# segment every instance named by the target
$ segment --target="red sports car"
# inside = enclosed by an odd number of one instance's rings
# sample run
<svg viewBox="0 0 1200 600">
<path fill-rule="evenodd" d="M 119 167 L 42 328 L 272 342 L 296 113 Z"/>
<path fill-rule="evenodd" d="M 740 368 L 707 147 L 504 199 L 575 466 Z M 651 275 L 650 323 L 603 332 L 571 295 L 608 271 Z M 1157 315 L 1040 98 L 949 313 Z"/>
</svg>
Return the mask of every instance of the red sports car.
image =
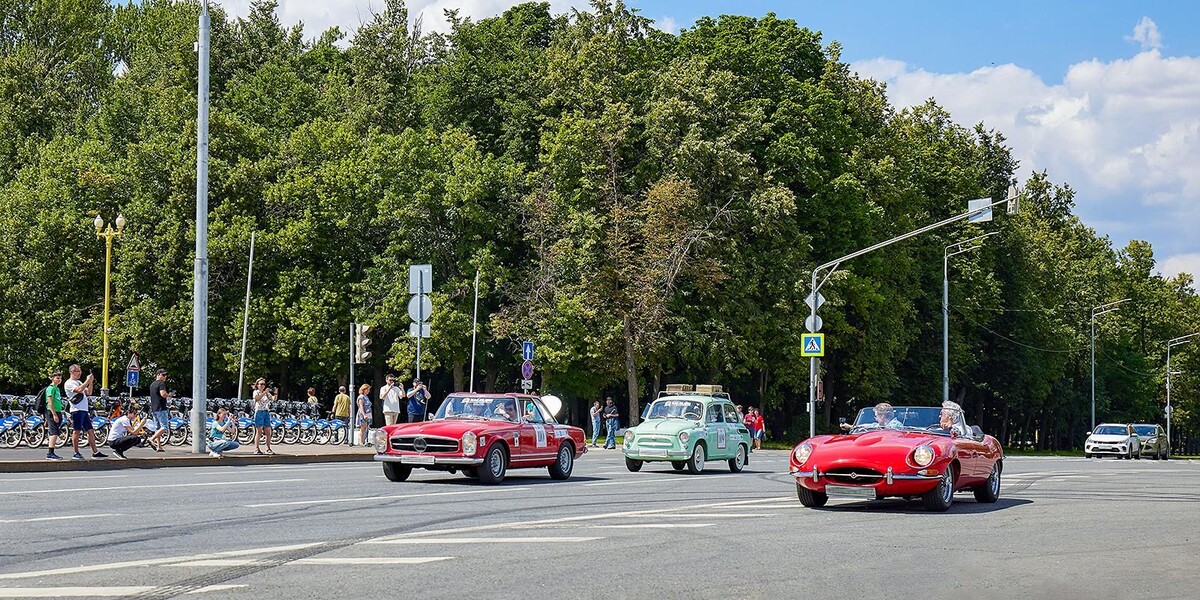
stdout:
<svg viewBox="0 0 1200 600">
<path fill-rule="evenodd" d="M 456 393 L 448 396 L 431 421 L 386 426 L 377 432 L 375 440 L 375 460 L 382 462 L 385 476 L 392 481 L 405 481 L 414 467 L 452 472 L 460 470 L 467 476 L 489 484 L 501 483 L 509 468 L 547 467 L 552 478 L 562 480 L 570 477 L 575 459 L 586 452 L 584 433 L 580 428 L 557 423 L 540 398 L 532 395 Z"/>
<path fill-rule="evenodd" d="M 920 498 L 928 511 L 945 511 L 951 506 L 954 492 L 972 490 L 977 502 L 992 503 L 998 499 L 1004 452 L 996 439 L 986 435 L 976 426 L 967 427 L 961 410 L 954 408 L 893 406 L 885 403 L 860 411 L 854 425 L 842 424 L 845 434 L 816 436 L 797 445 L 790 456 L 790 474 L 796 478 L 798 498 L 805 507 L 824 506 L 830 497 L 871 500 L 889 497 Z"/>
</svg>

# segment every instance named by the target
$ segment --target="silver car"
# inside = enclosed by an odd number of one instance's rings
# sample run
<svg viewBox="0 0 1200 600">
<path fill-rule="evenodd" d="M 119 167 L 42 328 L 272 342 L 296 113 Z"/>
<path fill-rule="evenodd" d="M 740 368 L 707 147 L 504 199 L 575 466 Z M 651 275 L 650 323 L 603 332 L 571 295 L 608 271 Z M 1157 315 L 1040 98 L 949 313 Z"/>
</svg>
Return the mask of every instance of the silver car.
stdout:
<svg viewBox="0 0 1200 600">
<path fill-rule="evenodd" d="M 1084 449 L 1085 457 L 1099 457 L 1105 455 L 1109 455 L 1127 459 L 1141 458 L 1141 445 L 1139 436 L 1135 433 L 1132 426 L 1127 424 L 1119 424 L 1105 423 L 1097 426 L 1086 440 Z"/>
<path fill-rule="evenodd" d="M 1157 460 L 1165 460 L 1169 458 L 1170 447 L 1168 438 L 1162 426 L 1153 424 L 1133 424 L 1133 429 L 1140 439 L 1142 455 Z"/>
</svg>

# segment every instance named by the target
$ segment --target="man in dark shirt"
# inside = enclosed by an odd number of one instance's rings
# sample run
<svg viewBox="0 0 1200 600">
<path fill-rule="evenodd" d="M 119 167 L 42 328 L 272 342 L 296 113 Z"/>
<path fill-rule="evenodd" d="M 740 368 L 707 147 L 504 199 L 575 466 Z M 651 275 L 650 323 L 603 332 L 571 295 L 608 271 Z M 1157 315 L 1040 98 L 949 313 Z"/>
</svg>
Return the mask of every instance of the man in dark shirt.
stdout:
<svg viewBox="0 0 1200 600">
<path fill-rule="evenodd" d="M 412 388 L 408 389 L 406 393 L 408 400 L 407 404 L 408 422 L 420 422 L 425 420 L 427 401 L 431 396 L 426 386 L 418 379 L 414 379 Z"/>
<path fill-rule="evenodd" d="M 610 449 L 616 449 L 616 444 L 615 437 L 617 428 L 619 427 L 619 411 L 612 397 L 607 397 L 605 406 L 602 411 L 605 421 L 607 431 L 605 448 Z"/>
<path fill-rule="evenodd" d="M 157 452 L 165 452 L 163 446 L 166 437 L 169 433 L 169 425 L 167 399 L 170 395 L 166 388 L 166 370 L 161 368 L 156 371 L 155 381 L 151 383 L 149 391 L 151 416 L 157 427 L 154 433 L 149 440 Z"/>
</svg>

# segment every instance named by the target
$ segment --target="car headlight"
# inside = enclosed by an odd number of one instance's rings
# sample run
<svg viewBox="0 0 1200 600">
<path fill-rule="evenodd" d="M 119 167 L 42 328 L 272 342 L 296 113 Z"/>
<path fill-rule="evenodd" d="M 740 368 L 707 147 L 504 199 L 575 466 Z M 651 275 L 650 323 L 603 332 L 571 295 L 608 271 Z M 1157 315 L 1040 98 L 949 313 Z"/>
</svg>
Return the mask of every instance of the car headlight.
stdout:
<svg viewBox="0 0 1200 600">
<path fill-rule="evenodd" d="M 635 433 L 631 430 L 627 430 L 624 434 L 623 444 L 627 447 L 631 447 L 633 443 L 635 437 Z"/>
<path fill-rule="evenodd" d="M 925 467 L 932 463 L 934 459 L 934 451 L 929 445 L 920 445 L 913 452 L 913 460 L 916 465 L 921 467 Z"/>
<path fill-rule="evenodd" d="M 476 453 L 478 446 L 478 439 L 476 434 L 472 432 L 465 432 L 462 437 L 462 445 L 463 453 L 468 456 L 472 456 Z"/>
<path fill-rule="evenodd" d="M 690 438 L 690 434 L 686 431 L 683 431 L 678 434 L 678 438 L 682 444 L 686 446 Z"/>
<path fill-rule="evenodd" d="M 1149 438 L 1146 443 L 1149 444 L 1153 444 L 1157 443 L 1157 438 Z"/>
<path fill-rule="evenodd" d="M 811 455 L 813 448 L 809 443 L 803 443 L 795 449 L 793 454 L 798 465 L 804 465 Z"/>
<path fill-rule="evenodd" d="M 385 453 L 388 449 L 388 439 L 386 433 L 381 430 L 377 432 L 374 443 L 375 449 L 378 453 Z"/>
</svg>

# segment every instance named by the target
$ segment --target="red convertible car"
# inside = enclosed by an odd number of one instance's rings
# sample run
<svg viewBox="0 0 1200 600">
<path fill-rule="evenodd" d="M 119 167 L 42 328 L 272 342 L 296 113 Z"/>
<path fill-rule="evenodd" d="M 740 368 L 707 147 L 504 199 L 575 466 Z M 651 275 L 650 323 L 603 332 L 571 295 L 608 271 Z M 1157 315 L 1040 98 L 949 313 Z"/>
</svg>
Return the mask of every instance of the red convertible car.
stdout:
<svg viewBox="0 0 1200 600">
<path fill-rule="evenodd" d="M 790 474 L 796 478 L 798 498 L 805 507 L 824 506 L 830 497 L 871 500 L 889 497 L 920 498 L 928 511 L 945 511 L 951 506 L 954 492 L 971 490 L 978 502 L 991 503 L 998 499 L 1003 461 L 1002 447 L 994 437 L 984 435 L 977 426 L 967 427 L 961 410 L 954 408 L 893 406 L 885 403 L 860 411 L 854 425 L 842 424 L 845 434 L 816 436 L 797 445 L 790 456 Z"/>
<path fill-rule="evenodd" d="M 552 478 L 562 480 L 570 477 L 575 459 L 586 452 L 584 433 L 580 428 L 557 423 L 540 398 L 532 395 L 455 393 L 448 396 L 431 421 L 386 426 L 377 432 L 375 442 L 375 460 L 382 462 L 385 476 L 392 481 L 405 481 L 414 467 L 451 472 L 461 471 L 467 476 L 491 484 L 502 482 L 509 468 L 547 467 Z"/>
</svg>

